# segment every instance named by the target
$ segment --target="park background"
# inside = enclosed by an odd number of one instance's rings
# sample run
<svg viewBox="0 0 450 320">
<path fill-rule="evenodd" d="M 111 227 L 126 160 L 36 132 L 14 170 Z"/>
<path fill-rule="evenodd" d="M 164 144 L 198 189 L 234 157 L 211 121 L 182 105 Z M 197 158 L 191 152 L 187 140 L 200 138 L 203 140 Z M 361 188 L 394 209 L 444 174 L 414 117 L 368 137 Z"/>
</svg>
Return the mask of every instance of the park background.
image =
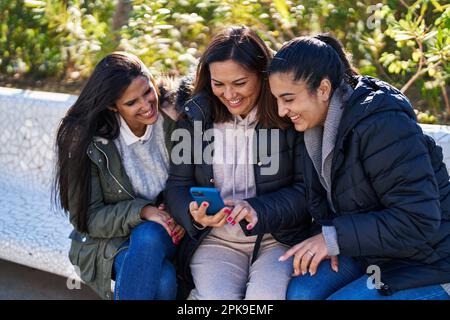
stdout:
<svg viewBox="0 0 450 320">
<path fill-rule="evenodd" d="M 321 32 L 331 32 L 343 42 L 361 73 L 378 77 L 391 83 L 406 93 L 417 110 L 419 122 L 450 124 L 449 87 L 450 61 L 450 5 L 448 1 L 412 0 L 356 1 L 253 1 L 211 0 L 207 1 L 185 0 L 176 1 L 162 0 L 149 1 L 87 0 L 0 0 L 0 123 L 3 129 L 0 135 L 0 191 L 0 299 L 98 299 L 89 287 L 73 288 L 67 284 L 75 280 L 73 267 L 67 256 L 71 240 L 66 237 L 72 229 L 65 214 L 51 211 L 49 186 L 52 176 L 54 141 L 52 134 L 68 107 L 72 104 L 95 65 L 102 57 L 114 50 L 125 50 L 136 54 L 143 59 L 155 75 L 164 74 L 179 76 L 194 72 L 198 58 L 215 33 L 227 26 L 245 24 L 257 31 L 273 50 L 278 50 L 284 42 L 296 36 Z M 444 159 L 450 168 L 450 127 L 422 125 L 444 149 Z M 72 95 L 41 92 L 13 88 L 19 88 L 68 93 Z"/>
<path fill-rule="evenodd" d="M 298 36 L 323 32 L 330 32 L 340 39 L 353 57 L 353 62 L 362 74 L 374 76 L 387 81 L 403 91 L 413 103 L 419 122 L 449 124 L 450 120 L 449 83 L 450 79 L 450 5 L 447 1 L 427 0 L 341 1 L 317 0 L 313 1 L 251 0 L 244 1 L 226 0 L 153 0 L 49 0 L 45 1 L 29 0 L 0 0 L 0 86 L 24 88 L 77 94 L 99 60 L 107 54 L 115 50 L 125 50 L 138 55 L 156 75 L 165 74 L 180 76 L 194 71 L 199 56 L 214 34 L 226 26 L 244 24 L 256 30 L 274 51 L 279 49 L 284 42 Z"/>
</svg>

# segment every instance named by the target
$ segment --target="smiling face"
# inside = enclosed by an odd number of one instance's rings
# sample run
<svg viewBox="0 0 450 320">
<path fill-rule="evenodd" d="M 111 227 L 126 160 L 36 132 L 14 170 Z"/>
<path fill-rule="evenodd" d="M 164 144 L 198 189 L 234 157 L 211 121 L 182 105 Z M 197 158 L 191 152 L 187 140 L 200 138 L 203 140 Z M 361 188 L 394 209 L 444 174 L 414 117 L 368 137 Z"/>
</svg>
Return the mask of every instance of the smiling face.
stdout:
<svg viewBox="0 0 450 320">
<path fill-rule="evenodd" d="M 115 107 L 110 108 L 114 111 L 119 112 L 133 133 L 139 137 L 143 135 L 148 125 L 150 125 L 156 122 L 158 115 L 158 97 L 152 82 L 147 78 L 143 76 L 139 76 L 133 80 L 120 98 L 116 102 Z"/>
<path fill-rule="evenodd" d="M 277 99 L 279 117 L 289 116 L 294 125 L 296 130 L 302 132 L 308 129 L 318 126 L 323 126 L 328 110 L 331 88 L 331 84 L 327 79 L 323 79 L 318 89 L 311 93 L 308 89 L 306 82 L 301 80 L 294 82 L 292 73 L 283 73 L 280 72 L 270 75 L 269 80 L 272 93 Z"/>
<path fill-rule="evenodd" d="M 249 71 L 238 63 L 232 60 L 228 60 L 221 62 L 214 62 L 209 65 L 211 80 L 211 86 L 213 93 L 225 106 L 231 114 L 245 117 L 256 105 L 260 92 L 261 82 L 257 74 Z"/>
</svg>

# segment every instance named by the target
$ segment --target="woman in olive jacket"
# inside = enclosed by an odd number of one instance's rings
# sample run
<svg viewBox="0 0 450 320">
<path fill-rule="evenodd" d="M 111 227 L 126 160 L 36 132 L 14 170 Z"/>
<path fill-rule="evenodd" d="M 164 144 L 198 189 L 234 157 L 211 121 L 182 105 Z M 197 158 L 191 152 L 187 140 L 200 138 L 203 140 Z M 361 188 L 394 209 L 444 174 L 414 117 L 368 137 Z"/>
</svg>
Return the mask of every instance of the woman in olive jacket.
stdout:
<svg viewBox="0 0 450 320">
<path fill-rule="evenodd" d="M 79 269 L 80 277 L 104 299 L 111 299 L 111 279 L 115 280 L 114 299 L 172 299 L 176 297 L 177 285 L 175 271 L 171 261 L 175 253 L 176 246 L 184 234 L 184 229 L 177 225 L 163 207 L 161 194 L 168 175 L 169 156 L 171 147 L 169 138 L 175 122 L 159 111 L 158 89 L 148 70 L 136 56 L 122 52 L 114 52 L 100 61 L 77 100 L 62 120 L 57 135 L 57 173 L 55 182 L 62 208 L 69 212 L 70 220 L 75 229 L 70 236 L 72 242 L 69 254 L 70 261 Z"/>
<path fill-rule="evenodd" d="M 339 41 L 328 35 L 292 39 L 276 55 L 269 69 L 271 90 L 278 100 L 278 115 L 289 117 L 298 131 L 304 132 L 304 152 L 302 153 L 307 195 L 307 208 L 313 219 L 323 227 L 321 233 L 294 246 L 280 260 L 294 255 L 295 276 L 291 281 L 287 294 L 287 299 L 449 299 L 447 282 L 450 282 L 450 189 L 448 172 L 443 162 L 442 151 L 430 137 L 426 136 L 416 122 L 415 114 L 408 100 L 400 91 L 377 79 L 358 75 L 353 71 Z"/>
</svg>

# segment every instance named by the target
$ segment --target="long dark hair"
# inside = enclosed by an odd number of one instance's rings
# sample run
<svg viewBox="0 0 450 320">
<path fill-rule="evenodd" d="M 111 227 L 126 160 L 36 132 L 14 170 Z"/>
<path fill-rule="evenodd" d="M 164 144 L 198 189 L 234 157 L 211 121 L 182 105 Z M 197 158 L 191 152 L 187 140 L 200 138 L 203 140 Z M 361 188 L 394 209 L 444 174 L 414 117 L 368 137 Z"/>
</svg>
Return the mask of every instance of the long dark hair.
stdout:
<svg viewBox="0 0 450 320">
<path fill-rule="evenodd" d="M 306 82 L 309 91 L 314 92 L 325 77 L 331 82 L 333 92 L 338 87 L 343 80 L 354 86 L 356 82 L 357 71 L 351 64 L 350 60 L 345 52 L 341 43 L 335 38 L 328 34 L 321 34 L 314 36 L 297 37 L 286 43 L 277 53 L 271 63 L 268 72 L 270 75 L 278 72 L 287 73 L 293 73 L 294 81 L 302 80 Z"/>
<path fill-rule="evenodd" d="M 257 119 L 265 128 L 276 127 L 287 127 L 289 122 L 284 119 L 279 118 L 276 109 L 276 101 L 270 91 L 267 74 L 267 69 L 273 56 L 271 49 L 265 43 L 256 33 L 247 27 L 243 26 L 239 27 L 230 27 L 224 30 L 215 36 L 204 52 L 200 59 L 197 69 L 193 95 L 202 92 L 206 93 L 212 108 L 213 122 L 224 122 L 232 119 L 232 115 L 228 110 L 213 93 L 211 86 L 211 79 L 209 65 L 214 62 L 222 62 L 228 60 L 233 60 L 249 71 L 257 74 L 261 82 L 261 92 L 257 102 Z"/>
<path fill-rule="evenodd" d="M 90 184 L 91 164 L 86 152 L 94 136 L 110 139 L 118 138 L 120 126 L 114 112 L 108 107 L 114 107 L 116 102 L 135 78 L 139 76 L 147 77 L 154 85 L 154 81 L 148 70 L 138 57 L 124 52 L 114 52 L 105 57 L 98 63 L 76 101 L 68 110 L 65 116 L 61 121 L 56 135 L 56 160 L 55 177 L 53 189 L 53 198 L 55 203 L 60 205 L 67 213 L 71 209 L 71 214 L 77 218 L 77 229 L 82 232 L 87 232 L 87 211 L 90 199 Z M 69 192 L 69 183 L 72 187 Z"/>
</svg>

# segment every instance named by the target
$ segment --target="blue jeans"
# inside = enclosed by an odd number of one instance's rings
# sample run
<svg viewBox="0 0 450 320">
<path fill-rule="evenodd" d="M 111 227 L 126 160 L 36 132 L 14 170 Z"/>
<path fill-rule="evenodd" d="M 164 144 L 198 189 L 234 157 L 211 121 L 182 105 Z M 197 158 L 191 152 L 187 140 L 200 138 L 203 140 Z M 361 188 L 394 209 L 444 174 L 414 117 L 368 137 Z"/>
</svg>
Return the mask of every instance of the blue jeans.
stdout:
<svg viewBox="0 0 450 320">
<path fill-rule="evenodd" d="M 434 285 L 410 289 L 401 290 L 389 296 L 384 296 L 378 293 L 377 289 L 369 289 L 367 285 L 368 276 L 365 275 L 349 284 L 330 296 L 327 300 L 450 300 L 449 294 L 439 285 Z"/>
<path fill-rule="evenodd" d="M 332 270 L 330 260 L 323 261 L 319 266 L 315 276 L 311 276 L 308 274 L 292 278 L 288 286 L 287 295 L 287 300 L 392 300 L 448 300 L 450 297 L 440 285 L 436 285 L 404 290 L 397 292 L 390 296 L 383 296 L 375 289 L 369 289 L 367 285 L 368 277 L 360 264 L 350 257 L 339 256 L 339 272 L 337 273 Z"/>
<path fill-rule="evenodd" d="M 338 256 L 339 262 L 339 272 L 337 273 L 331 269 L 331 260 L 324 260 L 318 267 L 316 274 L 312 276 L 308 273 L 304 275 L 297 276 L 292 278 L 288 286 L 286 300 L 325 300 L 332 294 L 341 288 L 358 278 L 364 275 L 365 271 L 354 259 L 343 256 Z"/>
<path fill-rule="evenodd" d="M 129 246 L 117 254 L 114 261 L 115 285 L 115 289 L 114 296 L 115 300 L 172 300 L 176 298 L 177 284 L 175 269 L 171 261 L 175 253 L 175 246 L 167 232 L 160 224 L 152 221 L 147 221 L 139 225 L 132 230 L 130 239 L 122 245 L 122 247 Z"/>
</svg>

